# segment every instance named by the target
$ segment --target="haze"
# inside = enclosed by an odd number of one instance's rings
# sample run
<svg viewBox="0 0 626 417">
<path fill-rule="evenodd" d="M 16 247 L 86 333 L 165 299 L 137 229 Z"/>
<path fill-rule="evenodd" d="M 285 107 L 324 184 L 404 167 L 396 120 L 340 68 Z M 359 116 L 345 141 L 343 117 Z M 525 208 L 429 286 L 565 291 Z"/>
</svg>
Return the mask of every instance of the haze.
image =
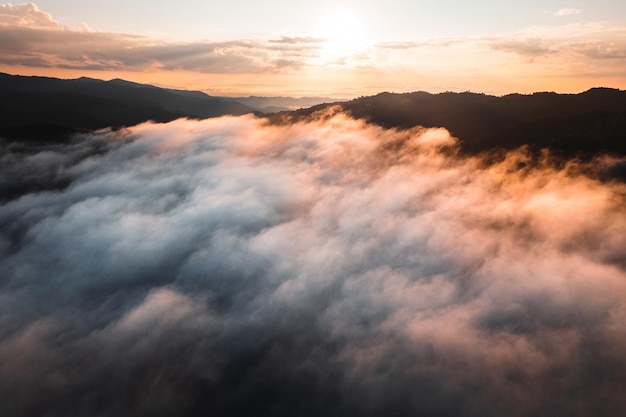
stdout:
<svg viewBox="0 0 626 417">
<path fill-rule="evenodd" d="M 3 44 L 0 71 L 26 75 L 47 75 L 69 78 L 87 75 L 107 79 L 118 77 L 163 86 L 202 90 L 217 95 L 333 95 L 337 97 L 351 97 L 383 91 L 477 91 L 496 94 L 542 91 L 579 92 L 595 86 L 626 88 L 626 6 L 620 1 L 573 2 L 533 1 L 513 4 L 493 1 L 463 2 L 413 2 L 397 1 L 323 2 L 280 1 L 267 4 L 249 1 L 213 2 L 130 2 L 114 1 L 98 4 L 75 1 L 41 1 L 36 4 L 2 5 L 0 9 L 0 28 Z"/>
</svg>

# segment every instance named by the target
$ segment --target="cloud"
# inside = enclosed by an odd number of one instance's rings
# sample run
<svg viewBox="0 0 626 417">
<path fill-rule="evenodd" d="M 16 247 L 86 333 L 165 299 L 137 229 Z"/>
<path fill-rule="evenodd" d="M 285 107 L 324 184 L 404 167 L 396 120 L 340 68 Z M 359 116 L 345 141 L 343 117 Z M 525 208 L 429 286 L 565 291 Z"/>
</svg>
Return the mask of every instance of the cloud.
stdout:
<svg viewBox="0 0 626 417">
<path fill-rule="evenodd" d="M 509 52 L 513 52 L 523 56 L 536 57 L 546 55 L 555 52 L 544 45 L 544 42 L 540 39 L 534 39 L 513 40 L 499 40 L 490 44 L 493 49 Z"/>
<path fill-rule="evenodd" d="M 554 28 L 538 27 L 530 28 L 510 36 L 486 38 L 482 41 L 491 48 L 496 50 L 515 53 L 523 57 L 543 58 L 561 62 L 562 66 L 561 72 L 566 71 L 571 67 L 586 67 L 588 72 L 596 71 L 600 73 L 613 71 L 620 66 L 609 68 L 601 61 L 608 59 L 623 59 L 626 48 L 626 32 L 623 28 L 611 27 L 595 24 L 575 24 Z"/>
<path fill-rule="evenodd" d="M 5 144 L 0 173 L 6 184 L 17 180 L 13 173 L 31 173 L 31 180 L 0 206 L 0 271 L 0 415 L 315 415 L 569 416 L 618 415 L 624 409 L 626 329 L 626 215 L 623 185 L 599 182 L 581 174 L 582 166 L 572 160 L 560 168 L 540 163 L 532 167 L 522 149 L 487 167 L 479 158 L 456 157 L 456 141 L 443 129 L 386 130 L 330 112 L 301 124 L 273 125 L 251 116 L 140 125 L 121 132 L 102 132 L 79 136 L 69 143 L 43 148 Z"/>
<path fill-rule="evenodd" d="M 464 44 L 466 45 L 474 42 L 474 40 L 457 38 L 441 38 L 437 39 L 434 39 L 418 41 L 382 42 L 377 44 L 376 47 L 382 49 L 396 49 L 398 50 L 411 49 L 423 47 L 448 47 L 457 44 Z"/>
<path fill-rule="evenodd" d="M 575 50 L 582 54 L 594 59 L 614 59 L 621 60 L 626 59 L 626 43 L 618 43 L 609 41 L 607 42 L 587 42 L 571 43 L 570 48 Z"/>
<path fill-rule="evenodd" d="M 180 41 L 133 34 L 100 31 L 83 24 L 75 28 L 63 26 L 31 4 L 14 6 L 5 5 L 0 11 L 0 37 L 3 51 L 0 57 L 0 71 L 13 73 L 71 78 L 85 75 L 100 78 L 110 75 L 135 81 L 178 88 L 207 89 L 218 95 L 298 95 L 335 94 L 344 97 L 388 91 L 425 90 L 429 91 L 470 90 L 499 94 L 548 90 L 575 92 L 598 86 L 622 88 L 625 65 L 622 58 L 626 43 L 626 32 L 623 27 L 604 23 L 572 24 L 527 28 L 518 32 L 497 35 L 363 43 L 358 46 L 335 45 L 329 40 L 305 33 L 283 35 L 277 34 L 267 38 L 218 40 L 202 39 Z M 206 74 L 212 74 L 208 87 Z"/>
<path fill-rule="evenodd" d="M 50 14 L 39 10 L 37 6 L 32 3 L 14 5 L 10 4 L 0 4 L 0 26 L 26 26 L 34 28 L 53 28 L 57 29 L 62 27 L 59 22 L 53 20 Z"/>
<path fill-rule="evenodd" d="M 286 44 L 314 44 L 326 42 L 324 38 L 307 36 L 283 36 L 276 39 L 272 39 L 269 41 L 273 43 Z"/>
<path fill-rule="evenodd" d="M 581 14 L 583 12 L 579 9 L 573 8 L 562 8 L 555 12 L 554 11 L 554 16 L 561 17 L 575 15 Z"/>
<path fill-rule="evenodd" d="M 316 39 L 301 37 L 267 41 L 259 40 L 208 41 L 178 42 L 161 40 L 139 35 L 96 31 L 83 24 L 76 30 L 60 25 L 49 14 L 39 11 L 33 3 L 14 6 L 9 4 L 0 7 L 0 35 L 3 40 L 3 51 L 0 63 L 7 65 L 19 65 L 48 68 L 95 70 L 129 70 L 134 71 L 157 70 L 185 70 L 209 73 L 258 73 L 297 68 L 302 65 L 301 60 L 293 59 L 315 51 Z M 289 47 L 276 47 L 279 42 Z M 280 61 L 281 65 L 271 63 Z"/>
</svg>

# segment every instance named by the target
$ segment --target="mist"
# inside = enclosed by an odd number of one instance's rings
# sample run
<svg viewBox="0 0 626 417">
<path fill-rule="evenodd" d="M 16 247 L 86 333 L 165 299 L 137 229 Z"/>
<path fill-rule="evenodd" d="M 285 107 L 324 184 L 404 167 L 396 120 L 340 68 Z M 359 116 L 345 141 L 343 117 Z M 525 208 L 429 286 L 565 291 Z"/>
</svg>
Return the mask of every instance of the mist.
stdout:
<svg viewBox="0 0 626 417">
<path fill-rule="evenodd" d="M 308 121 L 282 125 L 247 116 L 139 125 L 125 130 L 85 133 L 66 143 L 41 147 L 3 143 L 0 173 L 0 393 L 0 414 L 15 416 L 246 415 L 269 416 L 618 416 L 626 407 L 626 189 L 622 182 L 601 182 L 588 175 L 582 163 L 571 161 L 559 165 L 533 160 L 521 148 L 488 165 L 480 156 L 461 156 L 456 139 L 443 129 L 386 129 L 331 113 Z"/>
</svg>

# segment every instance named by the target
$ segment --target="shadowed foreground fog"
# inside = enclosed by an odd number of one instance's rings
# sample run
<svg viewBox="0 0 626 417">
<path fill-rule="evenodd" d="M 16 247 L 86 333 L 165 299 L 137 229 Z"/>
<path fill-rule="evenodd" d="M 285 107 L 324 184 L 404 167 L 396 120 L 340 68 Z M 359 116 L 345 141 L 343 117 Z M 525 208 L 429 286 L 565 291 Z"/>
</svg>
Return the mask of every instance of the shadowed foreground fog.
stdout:
<svg viewBox="0 0 626 417">
<path fill-rule="evenodd" d="M 626 187 L 617 183 L 600 183 L 578 172 L 585 171 L 573 162 L 558 170 L 546 164 L 531 167 L 524 152 L 512 152 L 502 161 L 487 167 L 477 158 L 455 157 L 455 142 L 445 130 L 387 130 L 337 115 L 326 120 L 271 127 L 251 116 L 140 125 L 123 132 L 102 132 L 34 151 L 3 146 L 1 188 L 7 193 L 0 210 L 0 414 L 10 416 L 250 415 L 300 416 L 619 416 L 626 407 Z"/>
</svg>

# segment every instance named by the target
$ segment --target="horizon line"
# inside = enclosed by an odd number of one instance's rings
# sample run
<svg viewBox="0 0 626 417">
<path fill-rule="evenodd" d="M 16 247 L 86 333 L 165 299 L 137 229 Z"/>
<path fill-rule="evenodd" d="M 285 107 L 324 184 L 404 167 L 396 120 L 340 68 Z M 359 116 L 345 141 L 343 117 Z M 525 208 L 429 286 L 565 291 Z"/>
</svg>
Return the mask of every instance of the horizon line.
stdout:
<svg viewBox="0 0 626 417">
<path fill-rule="evenodd" d="M 221 93 L 211 92 L 210 89 L 194 89 L 174 87 L 165 85 L 159 83 L 141 82 L 118 77 L 107 79 L 84 76 L 73 78 L 64 78 L 56 76 L 40 75 L 28 75 L 17 73 L 11 73 L 0 71 L 1 74 L 20 77 L 53 79 L 65 81 L 73 81 L 83 79 L 87 79 L 104 82 L 109 82 L 117 80 L 161 89 L 204 93 L 208 96 L 218 98 L 222 97 L 231 99 L 264 98 L 316 99 L 331 99 L 335 100 L 346 101 L 367 97 L 373 97 L 380 94 L 395 94 L 399 95 L 417 93 L 421 92 L 433 95 L 452 93 L 459 94 L 467 93 L 484 95 L 495 97 L 504 97 L 510 95 L 522 95 L 527 96 L 544 93 L 551 93 L 561 95 L 575 95 L 598 89 L 613 90 L 622 92 L 626 91 L 616 87 L 600 86 L 591 87 L 584 90 L 573 92 L 569 91 L 539 90 L 528 93 L 523 93 L 515 91 L 503 93 L 498 93 L 459 88 L 455 89 L 427 90 L 425 89 L 398 91 L 384 89 L 372 94 L 362 93 L 353 95 L 349 95 L 344 93 L 330 92 L 317 95 L 287 95 L 283 94 L 271 95 L 261 95 L 258 93 Z"/>
</svg>

